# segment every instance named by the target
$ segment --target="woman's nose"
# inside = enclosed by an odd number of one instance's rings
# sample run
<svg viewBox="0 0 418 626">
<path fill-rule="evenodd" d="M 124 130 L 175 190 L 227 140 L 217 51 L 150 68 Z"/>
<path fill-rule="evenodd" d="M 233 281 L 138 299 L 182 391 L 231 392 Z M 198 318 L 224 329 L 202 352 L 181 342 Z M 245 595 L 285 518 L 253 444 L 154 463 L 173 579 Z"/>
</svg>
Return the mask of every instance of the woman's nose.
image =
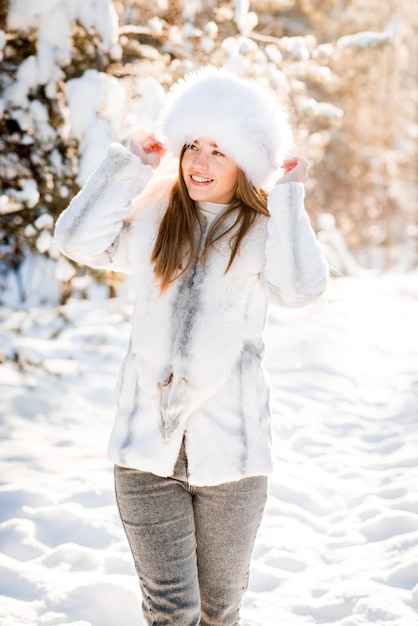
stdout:
<svg viewBox="0 0 418 626">
<path fill-rule="evenodd" d="M 206 168 L 208 165 L 208 156 L 204 153 L 200 151 L 201 152 L 199 152 L 195 154 L 193 162 L 195 166 L 198 166 L 202 168 Z"/>
</svg>

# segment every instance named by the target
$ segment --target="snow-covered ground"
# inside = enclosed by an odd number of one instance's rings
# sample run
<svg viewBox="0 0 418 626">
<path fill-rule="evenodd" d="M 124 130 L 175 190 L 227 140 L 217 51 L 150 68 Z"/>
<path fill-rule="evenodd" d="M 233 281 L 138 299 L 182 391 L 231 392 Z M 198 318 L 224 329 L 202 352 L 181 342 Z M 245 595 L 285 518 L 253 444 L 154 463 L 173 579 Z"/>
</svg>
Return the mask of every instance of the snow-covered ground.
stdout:
<svg viewBox="0 0 418 626">
<path fill-rule="evenodd" d="M 268 367 L 273 385 L 275 468 L 270 484 L 270 495 L 253 556 L 250 586 L 243 607 L 244 626 L 363 625 L 416 626 L 418 619 L 418 458 L 418 273 L 332 279 L 326 301 L 303 310 L 272 310 L 268 334 Z M 0 310 L 0 342 L 3 353 L 16 354 L 18 359 L 0 364 L 0 552 L 0 626 L 138 626 L 144 623 L 140 613 L 138 583 L 114 503 L 112 470 L 105 453 L 114 410 L 113 391 L 117 369 L 126 345 L 131 307 L 128 298 L 103 301 L 72 301 L 61 309 Z"/>
</svg>

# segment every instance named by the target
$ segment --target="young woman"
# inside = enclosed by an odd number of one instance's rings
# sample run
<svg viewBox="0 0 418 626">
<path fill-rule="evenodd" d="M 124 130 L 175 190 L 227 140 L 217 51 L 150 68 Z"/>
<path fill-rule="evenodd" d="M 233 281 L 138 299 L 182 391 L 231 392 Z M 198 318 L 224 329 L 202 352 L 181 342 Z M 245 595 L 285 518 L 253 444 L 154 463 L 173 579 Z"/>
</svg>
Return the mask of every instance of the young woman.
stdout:
<svg viewBox="0 0 418 626">
<path fill-rule="evenodd" d="M 327 268 L 303 205 L 307 165 L 299 155 L 283 161 L 291 135 L 285 111 L 270 91 L 248 81 L 209 67 L 184 78 L 170 91 L 160 124 L 162 143 L 149 133 L 139 132 L 133 136 L 129 150 L 113 143 L 99 167 L 57 222 L 55 236 L 64 255 L 90 266 L 134 274 L 137 293 L 129 347 L 120 371 L 117 393 L 117 413 L 108 451 L 115 468 L 115 486 L 120 515 L 129 542 L 142 590 L 144 615 L 149 625 L 228 626 L 239 624 L 240 603 L 247 586 L 251 554 L 266 500 L 267 476 L 271 471 L 269 387 L 263 365 L 263 334 L 268 303 L 294 308 L 310 304 L 322 294 L 327 282 Z M 278 181 L 280 163 L 285 173 Z"/>
</svg>

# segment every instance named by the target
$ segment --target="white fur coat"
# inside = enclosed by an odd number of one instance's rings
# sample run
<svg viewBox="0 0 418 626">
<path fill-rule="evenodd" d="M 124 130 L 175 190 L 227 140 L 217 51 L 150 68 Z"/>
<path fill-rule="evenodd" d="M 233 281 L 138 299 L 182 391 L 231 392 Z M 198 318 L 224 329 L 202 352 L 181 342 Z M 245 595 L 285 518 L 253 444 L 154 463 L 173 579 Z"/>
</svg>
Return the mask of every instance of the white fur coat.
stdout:
<svg viewBox="0 0 418 626">
<path fill-rule="evenodd" d="M 56 223 L 55 239 L 66 256 L 89 266 L 134 274 L 137 292 L 129 347 L 120 371 L 117 387 L 117 413 L 109 444 L 109 456 L 114 463 L 166 476 L 171 476 L 184 435 L 190 485 L 213 485 L 256 475 L 267 475 L 271 470 L 269 385 L 263 366 L 263 337 L 268 303 L 291 307 L 305 306 L 318 298 L 325 289 L 328 270 L 303 206 L 304 188 L 300 183 L 279 184 L 269 193 L 270 218 L 260 217 L 243 242 L 238 255 L 227 274 L 224 273 L 230 251 L 228 243 L 221 239 L 210 252 L 204 265 L 196 263 L 161 296 L 155 282 L 150 257 L 160 221 L 167 206 L 167 190 L 172 178 L 164 179 L 121 146 L 112 143 L 104 160 Z"/>
</svg>

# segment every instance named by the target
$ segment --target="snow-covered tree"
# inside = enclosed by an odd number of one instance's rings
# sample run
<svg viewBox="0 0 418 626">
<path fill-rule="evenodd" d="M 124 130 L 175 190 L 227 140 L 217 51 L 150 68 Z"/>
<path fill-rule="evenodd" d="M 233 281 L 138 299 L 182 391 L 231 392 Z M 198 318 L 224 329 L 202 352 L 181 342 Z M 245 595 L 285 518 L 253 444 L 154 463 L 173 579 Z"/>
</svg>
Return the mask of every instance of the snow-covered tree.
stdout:
<svg viewBox="0 0 418 626">
<path fill-rule="evenodd" d="M 386 264 L 399 260 L 397 246 L 404 246 L 409 226 L 409 242 L 414 242 L 416 214 L 417 82 L 411 62 L 418 21 L 413 0 L 383 6 L 377 1 L 354 0 L 347 6 L 335 0 L 253 0 L 216 1 L 212 0 L 150 0 L 144 4 L 133 0 L 11 0 L 0 5 L 0 181 L 0 300 L 29 304 L 51 299 L 64 300 L 72 293 L 87 294 L 93 275 L 60 257 L 51 241 L 54 221 L 103 156 L 109 142 L 121 140 L 139 125 L 153 129 L 164 93 L 177 78 L 199 65 L 210 63 L 270 85 L 289 104 L 296 127 L 295 151 L 303 152 L 312 163 L 309 206 L 315 228 L 322 210 L 331 215 L 363 265 L 377 264 L 377 259 L 364 253 L 374 247 L 390 249 Z M 93 274 L 94 280 L 108 283 L 114 291 L 113 277 Z"/>
</svg>

